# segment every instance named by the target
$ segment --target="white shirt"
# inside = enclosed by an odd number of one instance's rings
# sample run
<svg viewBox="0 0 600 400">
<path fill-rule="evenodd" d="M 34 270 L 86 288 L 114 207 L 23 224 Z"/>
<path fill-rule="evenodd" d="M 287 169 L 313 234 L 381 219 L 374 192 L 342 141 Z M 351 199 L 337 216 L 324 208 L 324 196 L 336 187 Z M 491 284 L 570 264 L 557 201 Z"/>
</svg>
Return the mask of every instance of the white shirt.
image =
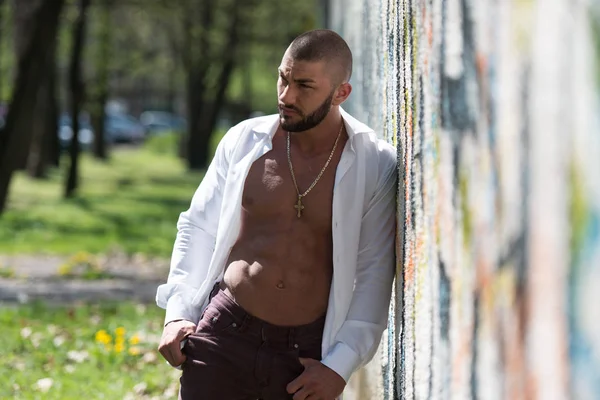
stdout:
<svg viewBox="0 0 600 400">
<path fill-rule="evenodd" d="M 355 370 L 369 361 L 374 355 L 386 326 L 395 264 L 395 221 L 397 181 L 396 149 L 376 136 L 372 130 L 342 110 L 342 114 L 349 138 L 342 153 L 335 177 L 332 212 L 333 274 L 322 344 L 322 363 L 332 369 L 347 381 Z M 239 234 L 241 222 L 241 203 L 245 179 L 253 162 L 272 149 L 272 138 L 278 128 L 279 118 L 276 114 L 244 121 L 229 130 L 220 143 L 205 176 L 193 197 L 190 208 L 179 216 L 178 229 L 167 283 L 158 287 L 156 299 L 158 306 L 166 309 L 165 323 L 177 319 L 185 319 L 197 323 L 203 310 L 207 305 L 210 292 L 214 285 L 222 279 L 229 254 Z"/>
</svg>

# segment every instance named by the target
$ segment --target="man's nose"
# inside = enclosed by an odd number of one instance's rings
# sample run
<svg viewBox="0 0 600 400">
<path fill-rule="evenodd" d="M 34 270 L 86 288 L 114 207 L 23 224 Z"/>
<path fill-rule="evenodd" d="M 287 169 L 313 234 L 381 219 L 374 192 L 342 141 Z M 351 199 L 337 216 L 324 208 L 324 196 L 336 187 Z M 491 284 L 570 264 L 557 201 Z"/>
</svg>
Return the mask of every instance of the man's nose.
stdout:
<svg viewBox="0 0 600 400">
<path fill-rule="evenodd" d="M 291 87 L 291 85 L 286 85 L 283 89 L 279 95 L 279 98 L 280 102 L 286 105 L 291 105 L 295 104 L 295 96 L 296 98 L 295 92 Z"/>
</svg>

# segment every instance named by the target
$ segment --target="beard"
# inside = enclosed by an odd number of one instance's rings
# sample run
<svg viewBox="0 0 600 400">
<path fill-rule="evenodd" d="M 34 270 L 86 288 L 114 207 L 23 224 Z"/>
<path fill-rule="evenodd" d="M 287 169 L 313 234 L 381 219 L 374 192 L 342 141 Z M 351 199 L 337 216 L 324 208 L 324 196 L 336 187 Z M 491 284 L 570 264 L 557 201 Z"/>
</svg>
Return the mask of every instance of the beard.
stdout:
<svg viewBox="0 0 600 400">
<path fill-rule="evenodd" d="M 285 107 L 296 111 L 301 118 L 301 120 L 297 122 L 291 122 L 288 117 L 284 116 L 280 110 L 280 124 L 283 129 L 289 132 L 302 132 L 314 128 L 322 122 L 331 110 L 334 91 L 331 92 L 331 93 L 319 107 L 309 115 L 305 115 L 299 110 L 293 106 L 287 106 Z"/>
</svg>

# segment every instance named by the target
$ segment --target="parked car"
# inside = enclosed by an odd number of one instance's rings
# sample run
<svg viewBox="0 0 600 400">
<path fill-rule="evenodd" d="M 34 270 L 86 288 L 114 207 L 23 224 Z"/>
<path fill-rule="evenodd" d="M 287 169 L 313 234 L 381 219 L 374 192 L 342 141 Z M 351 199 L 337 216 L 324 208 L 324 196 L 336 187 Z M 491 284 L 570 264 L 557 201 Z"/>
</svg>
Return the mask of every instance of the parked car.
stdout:
<svg viewBox="0 0 600 400">
<path fill-rule="evenodd" d="M 94 134 L 89 117 L 86 113 L 80 113 L 78 120 L 79 120 L 79 127 L 78 140 L 82 150 L 89 150 L 93 144 L 94 138 Z M 64 113 L 59 116 L 58 127 L 58 135 L 61 149 L 65 149 L 69 147 L 73 136 L 72 119 L 70 115 L 66 113 Z"/>
<path fill-rule="evenodd" d="M 119 143 L 140 143 L 145 139 L 146 133 L 146 128 L 134 117 L 124 113 L 110 112 L 105 115 L 105 134 L 108 141 Z"/>
<path fill-rule="evenodd" d="M 171 132 L 176 132 L 180 133 L 185 131 L 187 123 L 185 119 L 173 113 L 166 111 L 145 111 L 140 116 L 140 122 L 144 125 L 149 135 L 159 135 Z"/>
</svg>

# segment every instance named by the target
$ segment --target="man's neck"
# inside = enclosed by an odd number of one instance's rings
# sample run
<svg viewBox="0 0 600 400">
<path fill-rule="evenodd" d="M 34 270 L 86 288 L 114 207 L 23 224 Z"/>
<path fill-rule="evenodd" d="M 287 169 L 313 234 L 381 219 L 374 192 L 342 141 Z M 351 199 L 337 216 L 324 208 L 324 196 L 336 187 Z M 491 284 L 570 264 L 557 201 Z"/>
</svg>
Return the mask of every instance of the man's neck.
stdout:
<svg viewBox="0 0 600 400">
<path fill-rule="evenodd" d="M 330 151 L 342 127 L 343 122 L 339 107 L 332 108 L 326 118 L 317 126 L 309 130 L 300 132 L 292 132 L 291 138 L 295 146 L 299 148 L 301 152 L 305 154 L 318 153 Z"/>
</svg>

